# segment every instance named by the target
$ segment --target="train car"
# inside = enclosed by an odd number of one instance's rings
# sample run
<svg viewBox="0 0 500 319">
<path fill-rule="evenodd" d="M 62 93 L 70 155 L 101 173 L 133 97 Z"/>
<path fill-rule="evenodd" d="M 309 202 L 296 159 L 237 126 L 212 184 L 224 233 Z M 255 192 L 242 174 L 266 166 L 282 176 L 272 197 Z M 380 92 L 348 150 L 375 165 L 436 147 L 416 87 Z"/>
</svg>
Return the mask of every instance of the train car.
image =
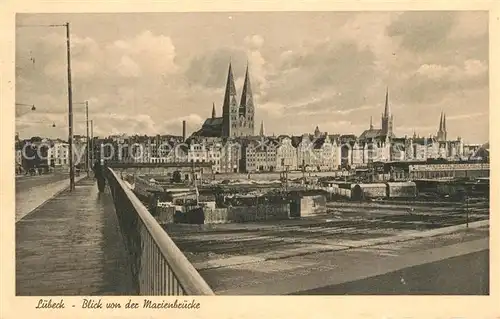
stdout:
<svg viewBox="0 0 500 319">
<path fill-rule="evenodd" d="M 413 182 L 387 182 L 386 185 L 386 194 L 388 198 L 416 198 L 417 196 L 417 187 L 415 183 Z"/>
</svg>

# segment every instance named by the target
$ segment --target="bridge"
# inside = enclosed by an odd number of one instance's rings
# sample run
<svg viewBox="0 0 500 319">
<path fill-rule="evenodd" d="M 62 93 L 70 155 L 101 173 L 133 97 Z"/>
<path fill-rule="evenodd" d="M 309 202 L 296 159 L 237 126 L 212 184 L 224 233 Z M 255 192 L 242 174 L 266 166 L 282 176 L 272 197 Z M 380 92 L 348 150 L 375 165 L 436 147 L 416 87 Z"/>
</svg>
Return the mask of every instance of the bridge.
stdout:
<svg viewBox="0 0 500 319">
<path fill-rule="evenodd" d="M 109 167 L 106 172 L 107 187 L 104 193 L 98 193 L 94 180 L 84 176 L 79 176 L 74 192 L 67 191 L 67 180 L 51 180 L 27 189 L 26 182 L 16 181 L 16 292 L 17 296 L 112 295 L 215 295 L 284 294 L 488 294 L 489 234 L 488 207 L 477 204 L 467 229 L 460 216 L 443 221 L 438 209 L 454 212 L 458 207 L 436 208 L 436 218 L 424 225 L 418 218 L 402 221 L 399 207 L 369 207 L 375 218 L 363 221 L 357 214 L 354 218 L 338 218 L 333 215 L 274 222 L 211 225 L 207 226 L 175 224 L 161 227 L 121 177 L 124 167 Z M 359 208 L 350 208 L 340 203 L 333 206 L 344 215 L 353 214 Z M 21 204 L 29 197 L 29 204 Z"/>
</svg>

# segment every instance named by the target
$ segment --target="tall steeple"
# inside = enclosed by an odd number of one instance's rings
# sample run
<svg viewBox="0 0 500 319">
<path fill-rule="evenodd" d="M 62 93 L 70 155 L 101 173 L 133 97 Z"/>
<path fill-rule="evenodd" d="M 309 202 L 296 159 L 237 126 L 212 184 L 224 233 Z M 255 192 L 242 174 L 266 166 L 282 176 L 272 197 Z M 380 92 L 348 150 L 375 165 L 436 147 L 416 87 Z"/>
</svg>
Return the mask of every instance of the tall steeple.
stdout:
<svg viewBox="0 0 500 319">
<path fill-rule="evenodd" d="M 240 135 L 249 136 L 254 136 L 254 116 L 255 110 L 253 101 L 253 97 L 250 78 L 249 71 L 249 66 L 247 61 L 247 63 L 244 82 L 242 92 L 240 104 L 238 111 L 238 115 L 240 119 L 244 117 L 244 121 L 240 123 Z"/>
<path fill-rule="evenodd" d="M 384 135 L 392 137 L 393 135 L 393 117 L 391 113 L 389 102 L 388 87 L 386 89 L 384 114 L 383 112 L 382 117 L 382 121 L 381 126 L 382 132 Z"/>
<path fill-rule="evenodd" d="M 243 87 L 241 99 L 239 110 L 240 115 L 244 115 L 249 111 L 253 110 L 253 97 L 252 92 L 249 75 L 249 71 L 248 62 L 247 64 L 244 83 Z"/>
<path fill-rule="evenodd" d="M 264 124 L 262 120 L 261 122 L 260 131 L 259 135 L 262 136 L 264 136 L 265 135 L 264 130 Z"/>
<path fill-rule="evenodd" d="M 226 86 L 225 97 L 228 96 L 236 96 L 236 90 L 235 86 L 233 73 L 232 70 L 232 66 L 230 62 L 229 66 L 227 80 Z"/>
<path fill-rule="evenodd" d="M 443 141 L 443 142 L 447 140 L 446 121 L 446 114 L 443 112 L 441 112 L 440 123 L 438 132 L 437 137 L 438 141 Z"/>
<path fill-rule="evenodd" d="M 236 96 L 236 91 L 232 69 L 231 63 L 229 63 L 228 73 L 223 104 L 223 123 L 222 136 L 227 137 L 232 136 L 231 132 L 233 127 L 232 123 L 237 121 L 238 115 L 237 103 Z"/>
<path fill-rule="evenodd" d="M 443 112 L 441 112 L 440 121 L 439 128 L 438 132 L 442 132 L 443 130 Z"/>
<path fill-rule="evenodd" d="M 386 89 L 385 106 L 384 113 L 384 117 L 389 117 L 390 115 L 390 108 L 388 100 L 388 86 Z"/>
<path fill-rule="evenodd" d="M 213 102 L 212 117 L 212 119 L 216 118 L 216 117 L 215 102 Z"/>
<path fill-rule="evenodd" d="M 370 118 L 370 130 L 373 130 L 373 120 L 371 115 Z"/>
<path fill-rule="evenodd" d="M 315 138 L 319 138 L 321 134 L 321 131 L 320 131 L 318 126 L 316 126 L 314 133 Z"/>
</svg>

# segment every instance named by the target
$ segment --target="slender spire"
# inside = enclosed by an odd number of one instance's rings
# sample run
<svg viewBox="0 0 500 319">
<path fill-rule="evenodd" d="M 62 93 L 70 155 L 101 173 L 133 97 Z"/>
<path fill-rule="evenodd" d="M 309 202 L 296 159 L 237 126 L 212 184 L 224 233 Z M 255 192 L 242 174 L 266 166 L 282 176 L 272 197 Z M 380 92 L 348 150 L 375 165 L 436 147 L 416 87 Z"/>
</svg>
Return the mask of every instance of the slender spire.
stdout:
<svg viewBox="0 0 500 319">
<path fill-rule="evenodd" d="M 229 64 L 227 80 L 226 84 L 222 111 L 223 125 L 222 136 L 226 137 L 231 136 L 231 114 L 236 107 L 237 107 L 236 92 L 233 73 L 232 72 L 232 67 L 230 62 Z"/>
<path fill-rule="evenodd" d="M 314 133 L 315 138 L 316 137 L 318 137 L 322 134 L 321 133 L 318 126 L 316 126 Z"/>
<path fill-rule="evenodd" d="M 212 117 L 213 118 L 217 117 L 216 116 L 215 103 L 216 102 L 213 102 Z"/>
<path fill-rule="evenodd" d="M 389 101 L 388 90 L 388 85 L 386 89 L 385 106 L 384 115 L 385 117 L 389 117 L 390 115 L 390 109 L 388 99 Z"/>
<path fill-rule="evenodd" d="M 260 136 L 264 136 L 265 135 L 264 130 L 264 125 L 263 121 L 261 121 L 260 132 Z"/>
<path fill-rule="evenodd" d="M 249 70 L 248 61 L 247 64 L 244 83 L 242 93 L 240 105 L 240 112 L 241 114 L 245 114 L 248 109 L 253 109 L 253 98 L 250 80 L 249 74 Z"/>
<path fill-rule="evenodd" d="M 236 91 L 234 81 L 234 77 L 233 75 L 231 62 L 230 61 L 228 72 L 226 88 L 226 95 L 236 95 Z"/>
<path fill-rule="evenodd" d="M 441 112 L 440 121 L 439 128 L 439 132 L 442 132 L 443 130 L 443 112 Z"/>
<path fill-rule="evenodd" d="M 371 115 L 370 118 L 370 130 L 373 130 L 373 120 Z"/>
<path fill-rule="evenodd" d="M 443 132 L 446 132 L 446 115 L 444 112 L 443 117 Z"/>
</svg>

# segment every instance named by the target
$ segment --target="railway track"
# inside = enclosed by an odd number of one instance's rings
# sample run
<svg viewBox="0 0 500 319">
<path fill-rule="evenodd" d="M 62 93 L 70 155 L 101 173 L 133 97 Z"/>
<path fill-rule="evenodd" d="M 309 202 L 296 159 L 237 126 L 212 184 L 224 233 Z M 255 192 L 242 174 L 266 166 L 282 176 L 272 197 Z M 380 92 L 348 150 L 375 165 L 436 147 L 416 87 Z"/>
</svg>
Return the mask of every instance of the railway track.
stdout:
<svg viewBox="0 0 500 319">
<path fill-rule="evenodd" d="M 454 214 L 445 216 L 420 216 L 418 220 L 406 221 L 395 219 L 388 219 L 396 216 L 363 220 L 326 221 L 305 225 L 283 226 L 279 229 L 261 230 L 246 232 L 244 238 L 240 238 L 241 232 L 234 232 L 231 237 L 231 232 L 206 231 L 206 235 L 210 234 L 210 239 L 203 239 L 203 233 L 190 234 L 185 237 L 179 233 L 170 235 L 182 251 L 192 254 L 203 253 L 211 253 L 225 255 L 233 255 L 250 254 L 256 252 L 266 252 L 286 247 L 291 249 L 294 245 L 319 244 L 327 240 L 361 240 L 370 238 L 390 236 L 396 232 L 406 230 L 424 230 L 451 226 L 465 223 L 464 216 L 460 214 Z M 485 219 L 484 217 L 469 217 L 469 222 Z M 401 220 L 408 216 L 400 216 Z M 223 236 L 217 238 L 218 234 Z"/>
</svg>

